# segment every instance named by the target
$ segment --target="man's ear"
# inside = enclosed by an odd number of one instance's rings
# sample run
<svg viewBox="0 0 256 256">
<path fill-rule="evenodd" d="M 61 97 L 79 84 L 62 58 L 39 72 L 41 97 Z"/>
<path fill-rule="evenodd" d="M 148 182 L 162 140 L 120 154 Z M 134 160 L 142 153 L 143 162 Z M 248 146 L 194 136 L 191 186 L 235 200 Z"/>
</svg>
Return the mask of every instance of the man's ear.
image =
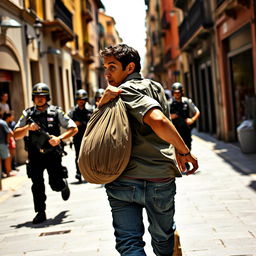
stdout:
<svg viewBox="0 0 256 256">
<path fill-rule="evenodd" d="M 130 62 L 127 66 L 128 73 L 131 74 L 134 72 L 135 67 L 135 63 L 134 62 Z"/>
</svg>

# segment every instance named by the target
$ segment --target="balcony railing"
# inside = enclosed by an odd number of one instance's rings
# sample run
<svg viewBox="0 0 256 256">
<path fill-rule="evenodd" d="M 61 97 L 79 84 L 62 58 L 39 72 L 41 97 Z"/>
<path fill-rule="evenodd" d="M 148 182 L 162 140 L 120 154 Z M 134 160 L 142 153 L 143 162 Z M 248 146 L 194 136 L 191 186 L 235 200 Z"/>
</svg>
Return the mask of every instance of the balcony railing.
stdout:
<svg viewBox="0 0 256 256">
<path fill-rule="evenodd" d="M 72 31 L 73 29 L 72 15 L 66 7 L 61 0 L 56 0 L 54 6 L 54 18 L 58 18 L 64 22 Z"/>
<path fill-rule="evenodd" d="M 163 30 L 169 30 L 170 28 L 170 21 L 169 23 L 166 17 L 167 13 L 166 10 L 163 14 L 161 21 L 161 26 Z"/>
<path fill-rule="evenodd" d="M 93 19 L 93 9 L 91 4 L 89 0 L 85 0 L 87 1 L 82 1 L 82 12 L 86 22 L 88 23 L 92 21 Z"/>
<path fill-rule="evenodd" d="M 186 43 L 194 34 L 200 27 L 201 26 L 207 29 L 213 26 L 213 22 L 212 21 L 209 7 L 209 3 L 208 1 L 200 0 L 196 0 L 196 1 L 189 11 L 187 16 L 185 17 L 183 21 L 179 27 L 180 47 L 181 49 Z"/>
<path fill-rule="evenodd" d="M 224 0 L 216 0 L 217 8 L 219 6 L 224 2 L 226 1 Z"/>
<path fill-rule="evenodd" d="M 92 45 L 87 41 L 85 41 L 84 44 L 84 50 L 85 62 L 88 64 L 90 64 L 94 62 L 94 49 L 93 45 Z"/>
<path fill-rule="evenodd" d="M 164 55 L 163 60 L 164 64 L 165 64 L 172 60 L 172 49 L 170 49 L 172 48 L 168 49 Z"/>
<path fill-rule="evenodd" d="M 186 0 L 175 0 L 174 3 L 177 8 L 179 8 L 183 9 L 183 8 L 185 4 Z"/>
</svg>

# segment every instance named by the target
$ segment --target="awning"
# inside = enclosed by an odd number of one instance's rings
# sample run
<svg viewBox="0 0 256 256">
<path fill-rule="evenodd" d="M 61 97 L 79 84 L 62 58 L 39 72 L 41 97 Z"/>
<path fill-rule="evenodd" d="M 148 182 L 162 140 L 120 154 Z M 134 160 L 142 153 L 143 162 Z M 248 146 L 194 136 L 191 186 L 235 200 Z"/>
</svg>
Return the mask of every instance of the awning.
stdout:
<svg viewBox="0 0 256 256">
<path fill-rule="evenodd" d="M 14 71 L 20 71 L 20 69 L 15 57 L 11 51 L 5 46 L 0 46 L 0 69 Z"/>
</svg>

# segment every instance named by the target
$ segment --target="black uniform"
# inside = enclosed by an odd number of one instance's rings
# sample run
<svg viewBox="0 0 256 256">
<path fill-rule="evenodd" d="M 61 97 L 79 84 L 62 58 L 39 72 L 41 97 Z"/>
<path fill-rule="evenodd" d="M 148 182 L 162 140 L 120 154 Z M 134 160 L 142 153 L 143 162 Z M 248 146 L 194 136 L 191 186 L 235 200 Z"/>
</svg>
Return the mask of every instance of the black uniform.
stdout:
<svg viewBox="0 0 256 256">
<path fill-rule="evenodd" d="M 62 191 L 66 185 L 65 178 L 67 178 L 66 168 L 62 166 L 62 150 L 60 146 L 52 147 L 49 143 L 49 134 L 51 135 L 60 136 L 60 126 L 66 129 L 77 126 L 75 124 L 60 108 L 49 104 L 45 111 L 42 112 L 37 110 L 36 107 L 32 107 L 23 111 L 23 114 L 16 125 L 14 129 L 25 126 L 29 122 L 36 122 L 41 128 L 37 131 L 29 131 L 29 136 L 25 138 L 25 145 L 28 152 L 28 157 L 29 161 L 27 167 L 28 176 L 32 179 L 32 190 L 35 212 L 44 212 L 46 208 L 45 200 L 46 201 L 45 187 L 43 175 L 44 169 L 47 169 L 49 177 L 49 183 L 53 191 Z"/>
<path fill-rule="evenodd" d="M 87 126 L 87 124 L 92 114 L 92 109 L 87 109 L 85 104 L 85 108 L 81 109 L 77 106 L 76 106 L 70 111 L 69 115 L 72 120 L 76 122 L 77 121 L 81 123 L 81 125 L 78 125 L 78 132 L 73 138 L 74 145 L 75 147 L 76 157 L 75 161 L 76 165 L 77 173 L 78 176 L 82 176 L 81 175 L 77 161 L 78 159 L 80 148 L 83 136 Z"/>
<path fill-rule="evenodd" d="M 192 127 L 187 124 L 185 120 L 191 116 L 190 113 L 194 113 L 199 110 L 198 109 L 194 104 L 191 99 L 189 99 L 186 97 L 182 97 L 180 102 L 175 100 L 175 98 L 171 98 L 170 103 L 170 113 L 178 115 L 178 118 L 172 119 L 172 121 L 177 130 L 183 139 L 188 148 L 191 149 L 191 141 L 192 143 L 191 133 Z"/>
</svg>

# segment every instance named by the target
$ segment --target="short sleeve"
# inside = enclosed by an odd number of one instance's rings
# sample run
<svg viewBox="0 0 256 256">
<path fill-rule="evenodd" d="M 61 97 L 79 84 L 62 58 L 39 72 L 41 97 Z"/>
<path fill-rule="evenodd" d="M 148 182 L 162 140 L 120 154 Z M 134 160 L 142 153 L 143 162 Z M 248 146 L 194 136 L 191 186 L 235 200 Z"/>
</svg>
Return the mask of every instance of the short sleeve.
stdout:
<svg viewBox="0 0 256 256">
<path fill-rule="evenodd" d="M 23 110 L 23 112 L 20 118 L 14 128 L 14 130 L 17 128 L 23 127 L 27 124 L 26 121 L 27 123 L 27 118 L 28 114 L 26 110 Z"/>
<path fill-rule="evenodd" d="M 192 101 L 191 99 L 188 99 L 188 103 L 190 111 L 190 112 L 195 113 L 195 112 L 199 112 L 199 110 Z"/>
<path fill-rule="evenodd" d="M 62 127 L 66 129 L 73 128 L 77 127 L 75 123 L 63 110 L 59 109 L 58 110 L 58 117 L 61 127 Z"/>
<path fill-rule="evenodd" d="M 140 91 L 131 84 L 127 83 L 129 84 L 127 85 L 122 86 L 119 88 L 123 90 L 120 96 L 125 104 L 128 111 L 130 115 L 131 115 L 135 118 L 141 123 L 143 124 L 143 119 L 145 115 L 150 109 L 154 108 L 158 108 L 162 110 L 161 105 L 154 99 L 146 95 Z"/>
</svg>

